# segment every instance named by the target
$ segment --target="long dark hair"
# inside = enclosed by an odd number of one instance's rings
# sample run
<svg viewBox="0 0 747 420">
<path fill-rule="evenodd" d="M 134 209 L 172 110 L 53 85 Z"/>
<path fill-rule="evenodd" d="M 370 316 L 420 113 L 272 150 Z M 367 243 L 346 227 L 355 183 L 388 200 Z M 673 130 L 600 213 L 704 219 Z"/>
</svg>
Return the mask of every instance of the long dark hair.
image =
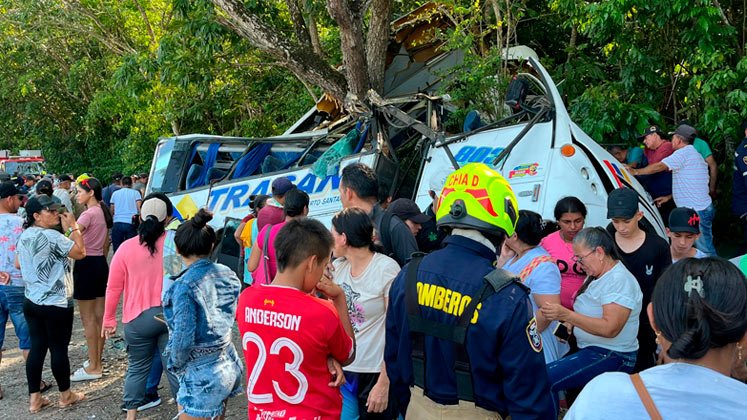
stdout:
<svg viewBox="0 0 747 420">
<path fill-rule="evenodd" d="M 214 217 L 211 213 L 204 209 L 200 209 L 196 215 L 191 219 L 181 224 L 177 230 L 174 239 L 177 251 L 181 255 L 185 257 L 196 256 L 206 256 L 211 252 L 216 240 L 216 234 L 213 228 L 207 224 Z"/>
<path fill-rule="evenodd" d="M 113 219 L 109 208 L 104 202 L 102 198 L 102 184 L 98 179 L 94 178 L 88 178 L 83 180 L 78 184 L 85 192 L 89 192 L 93 191 L 94 197 L 98 202 L 103 212 L 106 225 L 108 229 L 112 228 L 113 224 Z"/>
<path fill-rule="evenodd" d="M 295 217 L 303 215 L 305 210 L 309 205 L 310 199 L 308 194 L 304 191 L 294 187 L 285 194 L 284 211 L 284 215 L 287 217 Z"/>
<path fill-rule="evenodd" d="M 374 227 L 370 217 L 366 212 L 358 208 L 347 208 L 337 213 L 332 220 L 332 225 L 337 233 L 346 235 L 347 243 L 350 247 L 357 248 L 367 248 L 373 252 L 382 252 L 384 249 L 376 245 L 373 238 L 374 231 Z"/>
<path fill-rule="evenodd" d="M 652 295 L 653 317 L 656 325 L 666 339 L 672 343 L 666 354 L 673 359 L 701 359 L 712 348 L 720 348 L 740 341 L 747 331 L 747 279 L 737 267 L 725 260 L 711 257 L 702 259 L 688 258 L 679 261 L 667 269 L 658 280 Z"/>
<path fill-rule="evenodd" d="M 157 251 L 156 244 L 158 240 L 165 232 L 165 224 L 166 220 L 160 222 L 155 216 L 151 215 L 142 221 L 138 227 L 139 243 L 142 245 L 146 245 L 152 256 Z M 151 193 L 143 199 L 142 204 L 151 199 L 157 199 L 162 201 L 166 204 L 167 212 L 167 217 L 173 213 L 173 205 L 167 196 L 162 193 Z"/>
</svg>

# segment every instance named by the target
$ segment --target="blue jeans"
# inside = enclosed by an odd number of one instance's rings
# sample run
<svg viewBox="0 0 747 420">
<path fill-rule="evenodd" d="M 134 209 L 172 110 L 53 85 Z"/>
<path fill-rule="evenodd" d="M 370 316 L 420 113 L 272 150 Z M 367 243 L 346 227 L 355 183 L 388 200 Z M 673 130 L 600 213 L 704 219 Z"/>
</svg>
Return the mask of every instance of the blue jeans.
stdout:
<svg viewBox="0 0 747 420">
<path fill-rule="evenodd" d="M 116 252 L 120 245 L 125 241 L 137 235 L 137 230 L 133 224 L 117 222 L 113 224 L 111 235 L 112 239 L 113 252 Z"/>
<path fill-rule="evenodd" d="M 706 209 L 698 211 L 697 212 L 700 219 L 700 230 L 701 234 L 695 243 L 695 247 L 710 256 L 717 256 L 717 252 L 713 243 L 713 238 L 712 227 L 715 216 L 715 209 L 712 203 Z"/>
<path fill-rule="evenodd" d="M 0 286 L 0 349 L 3 348 L 7 321 L 9 317 L 15 329 L 15 333 L 19 341 L 19 349 L 28 351 L 31 347 L 31 342 L 29 330 L 27 322 L 23 312 L 24 292 L 24 287 L 16 286 Z"/>
<path fill-rule="evenodd" d="M 561 359 L 547 365 L 548 374 L 554 406 L 557 410 L 559 406 L 558 392 L 573 388 L 581 388 L 597 376 L 606 372 L 632 372 L 636 361 L 637 351 L 623 353 L 594 346 L 589 346 Z"/>
</svg>

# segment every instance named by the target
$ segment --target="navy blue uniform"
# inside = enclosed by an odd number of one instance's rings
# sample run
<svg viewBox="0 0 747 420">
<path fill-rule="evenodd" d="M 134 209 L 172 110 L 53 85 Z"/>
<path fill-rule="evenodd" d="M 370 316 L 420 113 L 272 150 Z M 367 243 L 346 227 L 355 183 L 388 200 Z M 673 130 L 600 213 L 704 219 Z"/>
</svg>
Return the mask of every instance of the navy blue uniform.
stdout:
<svg viewBox="0 0 747 420">
<path fill-rule="evenodd" d="M 549 388 L 545 364 L 527 290 L 517 283 L 512 283 L 479 303 L 471 321 L 464 346 L 469 359 L 476 406 L 517 419 L 556 419 Z M 483 277 L 494 270 L 495 253 L 483 244 L 463 236 L 453 235 L 445 239 L 445 247 L 424 257 L 417 271 L 418 306 L 422 318 L 453 325 L 471 300 L 479 294 L 485 283 Z M 399 406 L 403 408 L 409 399 L 409 387 L 414 384 L 412 349 L 405 298 L 407 265 L 394 281 L 390 291 L 390 302 L 386 319 L 385 361 L 393 393 L 400 397 Z M 456 345 L 451 341 L 425 336 L 425 393 L 435 403 L 449 405 L 458 403 L 454 366 Z"/>
<path fill-rule="evenodd" d="M 744 138 L 735 151 L 733 180 L 732 197 L 732 210 L 735 215 L 740 216 L 747 213 L 747 138 Z"/>
<path fill-rule="evenodd" d="M 747 212 L 747 138 L 744 138 L 735 151 L 733 179 L 732 196 L 732 211 L 736 216 L 740 217 L 743 229 L 743 236 L 742 243 L 738 251 L 740 254 L 747 252 L 747 216 L 743 217 Z"/>
</svg>

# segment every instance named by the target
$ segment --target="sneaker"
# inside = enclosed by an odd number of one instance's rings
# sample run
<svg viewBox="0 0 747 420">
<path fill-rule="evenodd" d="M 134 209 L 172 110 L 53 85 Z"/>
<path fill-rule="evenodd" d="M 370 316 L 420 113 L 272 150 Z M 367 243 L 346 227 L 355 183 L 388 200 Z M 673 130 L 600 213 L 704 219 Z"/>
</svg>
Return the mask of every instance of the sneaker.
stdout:
<svg viewBox="0 0 747 420">
<path fill-rule="evenodd" d="M 147 394 L 144 400 L 140 406 L 138 406 L 137 410 L 138 412 L 150 409 L 158 406 L 163 402 L 157 394 Z M 128 410 L 122 405 L 121 407 L 124 412 Z"/>
</svg>

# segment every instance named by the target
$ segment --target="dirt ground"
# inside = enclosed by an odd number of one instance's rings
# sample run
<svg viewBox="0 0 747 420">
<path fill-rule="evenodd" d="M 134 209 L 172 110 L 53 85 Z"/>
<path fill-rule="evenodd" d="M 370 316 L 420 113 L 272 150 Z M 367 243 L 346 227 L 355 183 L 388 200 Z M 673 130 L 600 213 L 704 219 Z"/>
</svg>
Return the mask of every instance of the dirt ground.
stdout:
<svg viewBox="0 0 747 420">
<path fill-rule="evenodd" d="M 121 409 L 124 379 L 127 361 L 121 323 L 118 328 L 118 336 L 107 341 L 104 352 L 104 376 L 101 380 L 72 383 L 72 390 L 86 393 L 86 400 L 69 408 L 63 409 L 57 408 L 56 404 L 59 398 L 59 393 L 49 365 L 49 355 L 46 361 L 43 379 L 54 386 L 44 394 L 52 401 L 53 405 L 32 416 L 28 411 L 28 394 L 24 362 L 11 321 L 6 325 L 6 336 L 0 372 L 0 383 L 4 392 L 4 399 L 0 400 L 0 420 L 43 419 L 72 419 L 76 420 L 101 419 L 124 419 L 125 414 Z M 167 420 L 173 418 L 177 413 L 177 407 L 172 399 L 167 380 L 163 377 L 160 386 L 159 393 L 163 402 L 160 406 L 139 413 L 138 419 Z M 69 354 L 72 372 L 80 367 L 87 358 L 82 325 L 76 308 L 75 320 Z M 246 419 L 247 405 L 245 393 L 229 400 L 227 414 L 228 419 Z M 234 330 L 233 337 L 237 350 L 241 349 L 238 331 Z"/>
</svg>

